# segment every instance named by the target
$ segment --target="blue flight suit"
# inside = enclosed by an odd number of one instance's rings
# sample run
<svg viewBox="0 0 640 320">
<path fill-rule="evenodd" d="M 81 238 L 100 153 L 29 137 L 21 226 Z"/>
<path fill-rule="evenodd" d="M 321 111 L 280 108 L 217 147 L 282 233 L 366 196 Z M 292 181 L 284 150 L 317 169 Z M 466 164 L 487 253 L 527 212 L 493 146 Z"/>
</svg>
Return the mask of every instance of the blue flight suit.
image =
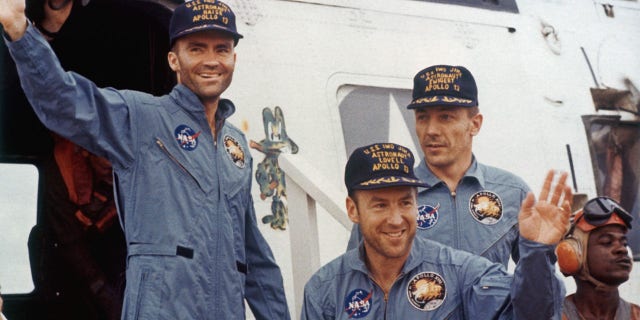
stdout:
<svg viewBox="0 0 640 320">
<path fill-rule="evenodd" d="M 504 266 L 464 251 L 454 249 L 433 241 L 416 236 L 409 256 L 396 280 L 386 296 L 370 275 L 365 264 L 363 243 L 359 248 L 350 250 L 326 265 L 313 275 L 305 286 L 303 306 L 301 320 L 366 319 L 532 319 L 560 319 L 564 290 L 563 284 L 555 275 L 555 246 L 542 244 L 521 238 L 519 242 L 521 256 L 514 275 L 508 274 Z"/>
<path fill-rule="evenodd" d="M 431 172 L 423 159 L 415 171 L 417 177 L 432 187 L 425 189 L 420 187 L 418 195 L 418 228 L 417 235 L 462 250 L 486 257 L 490 260 L 507 266 L 511 254 L 516 262 L 518 261 L 518 215 L 521 204 L 530 189 L 522 179 L 507 171 L 478 163 L 474 155 L 471 165 L 460 182 L 454 194 L 452 194 L 446 184 Z M 348 249 L 356 248 L 361 239 L 359 226 L 354 224 L 349 242 Z"/>
<path fill-rule="evenodd" d="M 212 135 L 202 104 L 196 95 L 183 85 L 177 85 L 168 95 L 157 97 L 141 92 L 98 87 L 86 78 L 72 72 L 64 72 L 50 46 L 30 23 L 22 39 L 12 42 L 5 40 L 15 61 L 23 88 L 37 115 L 45 126 L 95 154 L 107 158 L 113 165 L 119 215 L 125 232 L 128 251 L 123 319 L 245 319 L 244 297 L 258 319 L 290 319 L 281 274 L 270 248 L 258 229 L 251 195 L 252 159 L 243 133 L 225 120 L 235 112 L 235 106 L 228 100 L 220 100 L 217 112 L 217 139 Z"/>
</svg>

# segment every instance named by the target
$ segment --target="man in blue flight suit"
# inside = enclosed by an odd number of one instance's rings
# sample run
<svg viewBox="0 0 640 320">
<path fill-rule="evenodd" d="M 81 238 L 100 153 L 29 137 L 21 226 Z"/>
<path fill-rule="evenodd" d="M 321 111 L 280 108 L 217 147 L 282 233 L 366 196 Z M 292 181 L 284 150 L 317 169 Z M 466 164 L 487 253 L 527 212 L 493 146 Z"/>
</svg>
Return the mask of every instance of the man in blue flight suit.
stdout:
<svg viewBox="0 0 640 320">
<path fill-rule="evenodd" d="M 416 235 L 418 206 L 417 188 L 428 186 L 413 173 L 414 158 L 410 150 L 402 146 L 390 143 L 379 143 L 356 149 L 349 158 L 345 170 L 345 183 L 349 194 L 346 200 L 347 213 L 354 223 L 359 224 L 363 239 L 358 248 L 350 250 L 321 268 L 306 284 L 301 319 L 536 319 L 559 319 L 564 289 L 562 282 L 555 275 L 555 247 L 568 229 L 572 195 L 569 187 L 560 182 L 552 189 L 553 171 L 547 175 L 538 203 L 530 192 L 526 197 L 519 214 L 520 237 L 519 242 L 521 257 L 513 276 L 507 273 L 504 266 L 468 252 L 452 248 Z"/>
<path fill-rule="evenodd" d="M 507 266 L 510 255 L 516 263 L 519 258 L 517 217 L 521 203 L 530 189 L 522 179 L 507 171 L 479 163 L 472 152 L 472 139 L 480 131 L 484 116 L 479 112 L 476 83 L 471 73 L 465 68 L 460 66 L 434 65 L 418 72 L 414 78 L 413 99 L 407 108 L 415 110 L 416 131 L 424 157 L 416 170 L 416 176 L 429 185 L 427 189 L 419 189 L 417 227 L 419 236 L 479 255 Z M 348 247 L 353 249 L 361 239 L 359 228 L 355 224 Z"/>
<path fill-rule="evenodd" d="M 194 1 L 181 4 L 174 11 L 169 28 L 171 47 L 167 60 L 179 81 L 169 95 L 156 97 L 140 92 L 100 88 L 86 78 L 72 72 L 64 72 L 47 42 L 27 19 L 24 0 L 0 0 L 0 23 L 4 26 L 6 44 L 16 64 L 23 88 L 36 113 L 46 127 L 97 155 L 107 158 L 113 166 L 119 216 L 125 232 L 128 251 L 123 319 L 245 319 L 244 298 L 258 319 L 289 319 L 281 274 L 268 245 L 257 227 L 251 194 L 252 160 L 244 135 L 225 120 L 236 111 L 232 102 L 220 97 L 231 83 L 236 59 L 234 48 L 241 36 L 236 30 L 235 15 L 227 5 L 215 0 Z"/>
</svg>

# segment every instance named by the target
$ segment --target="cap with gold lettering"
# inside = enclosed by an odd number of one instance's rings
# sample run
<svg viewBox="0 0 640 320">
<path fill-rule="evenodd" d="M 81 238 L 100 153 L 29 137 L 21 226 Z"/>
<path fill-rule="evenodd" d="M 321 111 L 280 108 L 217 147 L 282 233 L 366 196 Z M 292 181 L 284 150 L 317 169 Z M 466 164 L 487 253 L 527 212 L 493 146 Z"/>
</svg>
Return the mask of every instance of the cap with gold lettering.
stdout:
<svg viewBox="0 0 640 320">
<path fill-rule="evenodd" d="M 422 70 L 415 75 L 414 82 L 412 101 L 406 108 L 413 109 L 432 106 L 450 106 L 473 107 L 478 105 L 477 90 L 476 82 L 469 70 L 461 66 L 435 65 Z"/>
<path fill-rule="evenodd" d="M 345 169 L 345 185 L 349 191 L 358 190 L 366 190 L 390 187 L 395 186 L 411 186 L 428 187 L 428 185 L 420 180 L 415 176 L 413 168 L 415 160 L 411 151 L 407 147 L 392 143 L 378 143 L 358 148 L 353 151 L 347 162 Z"/>
<path fill-rule="evenodd" d="M 236 26 L 235 15 L 229 6 L 221 1 L 213 0 L 192 0 L 184 3 L 175 8 L 169 25 L 170 43 L 171 47 L 177 39 L 185 35 L 205 30 L 220 30 L 228 33 L 233 37 L 236 44 L 243 36 L 237 32 Z"/>
</svg>

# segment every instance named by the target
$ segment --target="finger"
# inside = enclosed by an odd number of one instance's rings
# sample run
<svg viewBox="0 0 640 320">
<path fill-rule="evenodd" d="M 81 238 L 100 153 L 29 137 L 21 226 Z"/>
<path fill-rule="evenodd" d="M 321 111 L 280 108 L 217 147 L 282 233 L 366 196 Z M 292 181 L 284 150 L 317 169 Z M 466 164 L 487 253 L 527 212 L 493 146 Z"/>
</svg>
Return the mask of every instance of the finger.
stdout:
<svg viewBox="0 0 640 320">
<path fill-rule="evenodd" d="M 553 170 L 549 170 L 545 178 L 545 180 L 541 191 L 539 196 L 539 200 L 542 201 L 546 201 L 550 191 L 552 182 L 553 180 L 554 172 Z"/>
<path fill-rule="evenodd" d="M 571 205 L 570 201 L 566 200 L 565 200 L 560 208 L 562 213 L 562 223 L 564 226 L 564 234 L 568 234 L 566 233 L 569 232 L 571 225 L 570 216 L 571 218 Z"/>
<path fill-rule="evenodd" d="M 522 202 L 521 204 L 520 215 L 526 214 L 531 212 L 532 207 L 533 208 L 535 201 L 535 197 L 533 193 L 532 192 L 528 192 L 525 198 Z"/>
<path fill-rule="evenodd" d="M 550 203 L 554 205 L 560 205 L 560 200 L 563 194 L 566 185 L 566 181 L 569 173 L 563 172 L 560 176 L 555 186 Z"/>
</svg>

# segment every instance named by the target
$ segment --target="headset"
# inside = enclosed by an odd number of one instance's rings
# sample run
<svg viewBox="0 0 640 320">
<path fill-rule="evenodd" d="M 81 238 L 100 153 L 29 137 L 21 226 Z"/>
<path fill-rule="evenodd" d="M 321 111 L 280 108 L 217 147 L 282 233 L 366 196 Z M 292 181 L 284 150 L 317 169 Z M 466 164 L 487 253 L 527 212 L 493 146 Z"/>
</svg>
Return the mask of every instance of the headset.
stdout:
<svg viewBox="0 0 640 320">
<path fill-rule="evenodd" d="M 575 225 L 572 225 L 572 228 L 562 241 L 557 245 L 555 251 L 559 268 L 562 274 L 566 276 L 572 276 L 578 274 L 582 270 L 583 264 L 586 260 L 586 243 L 584 238 L 588 238 L 588 232 L 586 234 L 579 229 L 575 230 Z"/>
<path fill-rule="evenodd" d="M 582 270 L 586 262 L 587 246 L 590 231 L 601 226 L 612 224 L 620 224 L 631 230 L 632 216 L 614 200 L 611 198 L 602 196 L 594 198 L 586 202 L 583 208 L 574 214 L 574 218 L 569 231 L 556 247 L 555 251 L 558 259 L 558 265 L 561 272 L 566 276 L 571 276 L 579 274 Z"/>
</svg>

